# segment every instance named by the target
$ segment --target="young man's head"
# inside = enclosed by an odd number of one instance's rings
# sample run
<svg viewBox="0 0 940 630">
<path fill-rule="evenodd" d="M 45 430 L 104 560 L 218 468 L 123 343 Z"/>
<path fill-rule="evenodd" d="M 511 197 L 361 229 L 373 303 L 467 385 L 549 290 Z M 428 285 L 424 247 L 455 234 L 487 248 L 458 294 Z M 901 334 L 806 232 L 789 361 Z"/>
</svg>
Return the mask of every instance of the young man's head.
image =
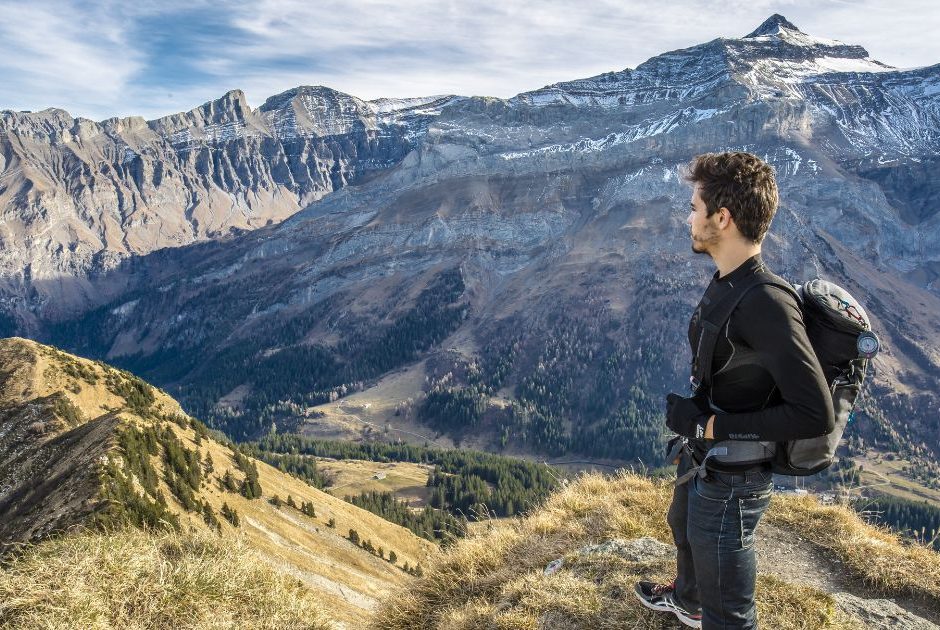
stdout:
<svg viewBox="0 0 940 630">
<path fill-rule="evenodd" d="M 773 169 L 755 155 L 744 152 L 725 152 L 699 155 L 689 164 L 686 179 L 694 184 L 690 213 L 687 222 L 691 227 L 692 249 L 698 253 L 713 253 L 724 241 L 731 239 L 759 246 L 768 230 L 778 206 L 779 197 Z"/>
</svg>

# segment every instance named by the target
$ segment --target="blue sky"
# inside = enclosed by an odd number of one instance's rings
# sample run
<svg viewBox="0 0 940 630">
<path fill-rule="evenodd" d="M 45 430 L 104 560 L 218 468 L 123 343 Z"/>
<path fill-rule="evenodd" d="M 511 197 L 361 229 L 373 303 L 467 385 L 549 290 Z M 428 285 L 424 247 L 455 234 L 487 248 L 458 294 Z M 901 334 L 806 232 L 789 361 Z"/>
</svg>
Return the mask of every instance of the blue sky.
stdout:
<svg viewBox="0 0 940 630">
<path fill-rule="evenodd" d="M 659 53 L 704 42 L 720 36 L 744 36 L 774 12 L 782 14 L 807 33 L 865 46 L 874 58 L 901 68 L 940 64 L 940 4 L 932 0 L 795 0 L 787 1 L 735 0 L 722 3 L 682 0 L 667 2 L 612 0 L 479 1 L 475 0 L 257 0 L 98 2 L 35 0 L 31 2 L 0 0 L 0 109 L 41 109 L 55 106 L 94 120 L 115 116 L 140 115 L 151 118 L 193 108 L 232 89 L 243 89 L 251 106 L 258 106 L 269 96 L 299 85 L 325 85 L 366 99 L 452 93 L 505 97 L 553 83 L 633 67 Z"/>
</svg>

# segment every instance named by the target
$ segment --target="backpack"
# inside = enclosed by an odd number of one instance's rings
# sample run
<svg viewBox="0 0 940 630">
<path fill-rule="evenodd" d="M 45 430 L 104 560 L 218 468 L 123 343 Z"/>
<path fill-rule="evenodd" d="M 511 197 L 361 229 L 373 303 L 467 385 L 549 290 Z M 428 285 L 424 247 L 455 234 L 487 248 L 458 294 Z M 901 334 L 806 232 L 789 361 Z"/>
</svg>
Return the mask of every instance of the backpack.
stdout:
<svg viewBox="0 0 940 630">
<path fill-rule="evenodd" d="M 724 463 L 754 463 L 770 461 L 773 473 L 798 476 L 813 475 L 832 464 L 836 449 L 849 422 L 863 384 L 868 363 L 878 352 L 880 343 L 862 306 L 846 290 L 831 282 L 815 279 L 803 285 L 794 286 L 772 273 L 760 271 L 742 283 L 713 306 L 701 319 L 702 330 L 693 364 L 692 385 L 696 393 L 706 391 L 711 379 L 711 364 L 720 331 L 725 326 L 734 310 L 750 289 L 763 284 L 773 285 L 786 291 L 795 297 L 801 309 L 808 336 L 831 392 L 835 416 L 835 426 L 832 432 L 819 437 L 775 443 L 728 440 L 717 443 L 706 457 Z"/>
</svg>

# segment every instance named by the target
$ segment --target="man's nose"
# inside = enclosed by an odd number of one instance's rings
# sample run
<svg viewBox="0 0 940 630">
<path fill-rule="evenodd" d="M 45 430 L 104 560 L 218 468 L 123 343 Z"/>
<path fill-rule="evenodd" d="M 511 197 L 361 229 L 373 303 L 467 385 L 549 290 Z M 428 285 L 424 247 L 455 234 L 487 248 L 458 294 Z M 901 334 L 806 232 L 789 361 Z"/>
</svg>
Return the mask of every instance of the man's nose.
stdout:
<svg viewBox="0 0 940 630">
<path fill-rule="evenodd" d="M 687 217 L 686 222 L 686 224 L 690 226 L 692 225 L 693 217 L 694 213 L 690 212 Z"/>
</svg>

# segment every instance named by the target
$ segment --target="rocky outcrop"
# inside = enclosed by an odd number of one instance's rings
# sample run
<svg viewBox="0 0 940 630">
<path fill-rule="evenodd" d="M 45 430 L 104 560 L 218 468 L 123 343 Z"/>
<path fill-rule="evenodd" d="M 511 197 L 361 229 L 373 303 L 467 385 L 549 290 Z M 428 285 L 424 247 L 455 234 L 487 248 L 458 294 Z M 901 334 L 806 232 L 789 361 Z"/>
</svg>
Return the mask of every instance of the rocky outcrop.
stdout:
<svg viewBox="0 0 940 630">
<path fill-rule="evenodd" d="M 875 630 L 936 630 L 940 626 L 906 609 L 893 600 L 867 597 L 839 590 L 828 589 L 822 586 L 821 591 L 829 594 L 844 616 L 859 627 Z M 664 561 L 674 560 L 675 548 L 650 537 L 632 539 L 611 539 L 601 543 L 582 547 L 570 555 L 574 565 L 592 556 L 607 556 L 642 565 L 655 565 Z M 802 575 L 790 574 L 789 578 L 795 584 L 816 586 L 819 580 L 818 573 L 829 574 L 833 571 L 832 563 L 814 550 L 812 561 L 801 566 Z M 774 540 L 768 540 L 764 545 L 765 553 L 758 571 L 776 575 L 775 565 L 791 563 L 790 549 Z M 544 571 L 544 575 L 552 575 L 564 568 L 564 559 L 559 559 L 549 564 Z"/>
</svg>

